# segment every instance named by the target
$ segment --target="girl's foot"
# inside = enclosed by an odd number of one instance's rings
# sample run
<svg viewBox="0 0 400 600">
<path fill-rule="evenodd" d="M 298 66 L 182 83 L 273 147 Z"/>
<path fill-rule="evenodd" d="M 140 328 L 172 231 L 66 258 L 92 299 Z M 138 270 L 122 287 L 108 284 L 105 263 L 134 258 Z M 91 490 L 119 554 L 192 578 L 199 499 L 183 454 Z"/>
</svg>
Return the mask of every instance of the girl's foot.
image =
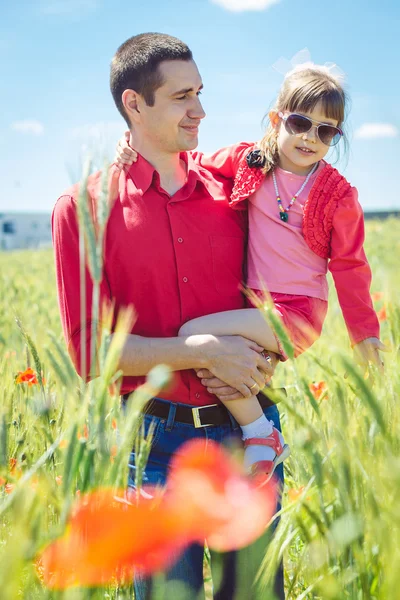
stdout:
<svg viewBox="0 0 400 600">
<path fill-rule="evenodd" d="M 262 416 L 247 425 L 241 425 L 243 436 L 245 452 L 244 455 L 244 465 L 247 471 L 253 474 L 260 473 L 267 475 L 267 480 L 271 477 L 277 465 L 287 458 L 290 453 L 290 448 L 284 441 L 282 434 L 274 427 L 273 421 L 268 420 L 264 414 Z"/>
<path fill-rule="evenodd" d="M 266 476 L 266 482 L 271 478 L 277 466 L 285 460 L 290 454 L 290 447 L 284 443 L 283 437 L 274 426 L 271 434 L 263 438 L 257 437 L 244 439 L 245 454 L 244 459 L 245 465 L 252 475 L 262 474 Z"/>
</svg>

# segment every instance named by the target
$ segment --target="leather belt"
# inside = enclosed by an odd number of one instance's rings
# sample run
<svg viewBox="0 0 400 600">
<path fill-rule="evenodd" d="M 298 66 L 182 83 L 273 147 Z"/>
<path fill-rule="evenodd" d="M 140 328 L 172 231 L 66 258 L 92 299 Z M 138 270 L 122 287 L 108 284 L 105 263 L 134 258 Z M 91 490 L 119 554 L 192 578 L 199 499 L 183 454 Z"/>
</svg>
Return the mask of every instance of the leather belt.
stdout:
<svg viewBox="0 0 400 600">
<path fill-rule="evenodd" d="M 196 428 L 229 424 L 231 423 L 231 418 L 229 413 L 223 404 L 215 404 L 196 407 L 178 403 L 174 403 L 158 398 L 152 398 L 145 407 L 143 412 L 160 418 L 167 419 L 169 415 L 171 404 L 176 405 L 175 421 L 191 425 Z M 260 393 L 257 397 L 262 408 L 272 407 L 275 403 L 268 397 L 264 393 Z M 129 393 L 122 396 L 124 402 L 129 398 Z"/>
</svg>

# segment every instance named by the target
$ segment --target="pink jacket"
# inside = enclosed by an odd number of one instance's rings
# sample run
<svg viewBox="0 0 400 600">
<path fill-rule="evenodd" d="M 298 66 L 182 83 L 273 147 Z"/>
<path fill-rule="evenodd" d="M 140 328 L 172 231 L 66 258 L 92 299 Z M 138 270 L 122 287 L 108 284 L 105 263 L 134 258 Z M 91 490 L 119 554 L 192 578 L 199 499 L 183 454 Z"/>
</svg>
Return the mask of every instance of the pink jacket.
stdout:
<svg viewBox="0 0 400 600">
<path fill-rule="evenodd" d="M 358 200 L 358 193 L 336 169 L 325 162 L 325 168 L 318 174 L 304 206 L 303 233 L 306 243 L 319 256 L 329 259 L 328 267 L 333 277 L 344 319 L 353 345 L 369 337 L 379 337 L 379 323 L 370 297 L 371 271 L 363 247 L 365 234 L 363 212 Z M 247 160 L 248 154 L 250 164 L 256 163 L 251 154 L 255 149 L 255 145 L 244 142 L 218 151 L 214 155 L 206 157 L 202 155 L 199 162 L 208 169 L 235 180 L 230 202 L 233 207 L 239 209 L 245 208 L 248 197 L 258 190 L 264 180 L 264 176 L 259 165 L 249 166 Z"/>
</svg>

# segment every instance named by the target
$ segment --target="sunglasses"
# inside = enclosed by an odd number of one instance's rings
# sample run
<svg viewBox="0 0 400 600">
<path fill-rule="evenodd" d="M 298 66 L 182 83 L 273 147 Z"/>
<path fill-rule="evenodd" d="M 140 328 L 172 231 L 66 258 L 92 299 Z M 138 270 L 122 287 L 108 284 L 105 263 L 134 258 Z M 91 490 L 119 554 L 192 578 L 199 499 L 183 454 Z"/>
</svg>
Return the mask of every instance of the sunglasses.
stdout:
<svg viewBox="0 0 400 600">
<path fill-rule="evenodd" d="M 314 121 L 307 117 L 296 113 L 285 115 L 281 112 L 279 112 L 279 116 L 284 123 L 287 132 L 292 135 L 300 135 L 309 132 L 312 128 L 314 123 L 319 123 L 316 127 L 317 135 L 320 141 L 327 146 L 334 146 L 339 142 L 344 132 L 339 127 L 331 126 L 333 125 L 322 124 L 317 121 Z"/>
</svg>

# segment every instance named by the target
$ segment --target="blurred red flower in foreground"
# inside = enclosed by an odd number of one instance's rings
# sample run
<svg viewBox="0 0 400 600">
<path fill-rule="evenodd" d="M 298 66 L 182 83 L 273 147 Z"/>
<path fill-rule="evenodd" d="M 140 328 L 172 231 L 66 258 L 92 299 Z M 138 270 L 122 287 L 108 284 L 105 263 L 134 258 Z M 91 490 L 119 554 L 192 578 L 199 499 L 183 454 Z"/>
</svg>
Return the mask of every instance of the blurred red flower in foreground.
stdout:
<svg viewBox="0 0 400 600">
<path fill-rule="evenodd" d="M 22 372 L 18 372 L 15 378 L 15 383 L 17 384 L 28 383 L 29 388 L 30 387 L 34 385 L 38 385 L 39 383 L 36 372 L 31 368 L 27 368 L 26 370 Z M 43 383 L 45 383 L 45 379 L 42 379 Z"/>
<path fill-rule="evenodd" d="M 210 548 L 221 551 L 227 551 L 247 546 L 261 535 L 275 511 L 276 503 L 276 486 L 272 480 L 268 485 L 263 485 L 263 477 L 251 479 L 245 476 L 239 464 L 218 445 L 208 440 L 208 444 L 198 440 L 186 443 L 172 461 L 169 482 L 174 497 L 180 505 L 185 504 L 190 507 L 191 514 L 199 523 L 203 520 L 203 530 L 200 534 L 200 541 L 207 537 L 207 543 Z"/>
<path fill-rule="evenodd" d="M 319 381 L 321 382 L 314 382 L 309 385 L 309 388 L 314 397 L 318 400 L 327 390 L 327 384 L 323 381 Z"/>
<path fill-rule="evenodd" d="M 85 495 L 78 500 L 63 537 L 50 544 L 39 557 L 38 566 L 45 585 L 54 589 L 62 589 L 75 585 L 87 586 L 104 585 L 116 580 L 123 583 L 131 581 L 135 570 L 139 569 L 141 573 L 149 573 L 164 569 L 176 559 L 186 546 L 195 541 L 202 541 L 206 538 L 210 547 L 225 550 L 242 547 L 257 539 L 263 532 L 275 510 L 276 497 L 274 484 L 259 486 L 257 480 L 246 478 L 236 463 L 215 442 L 195 440 L 184 445 L 173 459 L 170 476 L 164 489 L 145 488 L 146 494 L 129 493 L 129 503 L 125 498 L 122 490 L 118 499 L 112 490 L 98 490 Z"/>
</svg>

